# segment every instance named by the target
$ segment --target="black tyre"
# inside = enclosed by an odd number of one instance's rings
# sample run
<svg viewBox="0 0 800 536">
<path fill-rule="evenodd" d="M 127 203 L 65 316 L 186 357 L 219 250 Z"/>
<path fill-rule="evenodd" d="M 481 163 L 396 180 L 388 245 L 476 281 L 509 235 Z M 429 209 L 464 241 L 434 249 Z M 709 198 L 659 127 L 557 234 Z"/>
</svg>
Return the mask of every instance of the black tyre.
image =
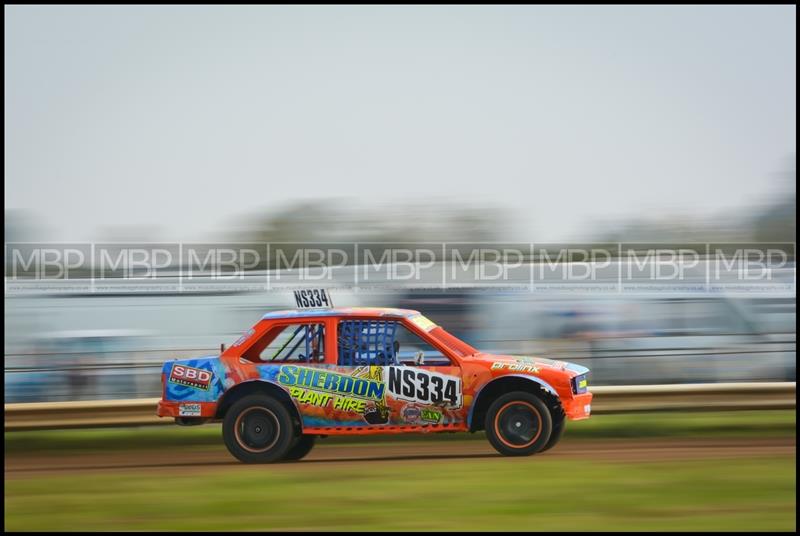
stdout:
<svg viewBox="0 0 800 536">
<path fill-rule="evenodd" d="M 305 457 L 312 449 L 315 443 L 316 437 L 312 435 L 301 435 L 295 444 L 292 446 L 284 457 L 284 460 L 291 461 L 296 461 Z"/>
<path fill-rule="evenodd" d="M 566 417 L 560 408 L 551 415 L 553 423 L 553 428 L 549 439 L 543 448 L 538 452 L 544 452 L 555 446 L 560 440 L 563 435 L 566 425 Z"/>
<path fill-rule="evenodd" d="M 549 410 L 542 400 L 531 393 L 519 391 L 509 393 L 498 397 L 490 406 L 486 416 L 485 425 L 487 437 L 494 448 L 503 455 L 510 456 L 525 456 L 534 454 L 542 449 L 549 441 L 552 431 L 552 418 Z"/>
<path fill-rule="evenodd" d="M 294 444 L 296 436 L 289 411 L 280 401 L 265 395 L 249 395 L 234 403 L 226 413 L 223 423 L 223 438 L 227 448 L 234 457 L 245 463 L 268 463 L 283 459 Z"/>
</svg>

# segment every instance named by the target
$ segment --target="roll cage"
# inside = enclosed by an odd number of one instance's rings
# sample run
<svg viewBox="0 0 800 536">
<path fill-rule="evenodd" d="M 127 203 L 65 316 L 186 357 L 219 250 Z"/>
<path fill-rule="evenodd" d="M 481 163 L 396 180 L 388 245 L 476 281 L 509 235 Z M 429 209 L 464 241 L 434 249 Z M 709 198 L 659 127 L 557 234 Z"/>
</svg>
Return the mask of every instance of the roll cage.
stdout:
<svg viewBox="0 0 800 536">
<path fill-rule="evenodd" d="M 448 358 L 452 365 L 460 366 L 461 357 L 476 351 L 464 342 L 431 323 L 433 328 L 426 330 L 419 327 L 422 323 L 405 316 L 337 315 L 326 314 L 317 316 L 288 317 L 260 320 L 252 329 L 223 352 L 221 359 L 243 359 L 259 364 L 279 363 L 284 360 L 261 360 L 257 358 L 273 337 L 268 336 L 278 328 L 284 329 L 288 326 L 296 326 L 291 336 L 272 357 L 279 355 L 281 351 L 290 348 L 287 358 L 299 349 L 303 349 L 301 361 L 308 361 L 320 347 L 324 349 L 323 359 L 316 363 L 343 366 L 383 365 L 400 365 L 397 333 L 400 325 Z M 438 337 L 431 334 L 433 330 L 441 331 Z M 313 326 L 324 326 L 323 330 L 313 328 Z M 445 341 L 456 347 L 452 349 Z"/>
</svg>

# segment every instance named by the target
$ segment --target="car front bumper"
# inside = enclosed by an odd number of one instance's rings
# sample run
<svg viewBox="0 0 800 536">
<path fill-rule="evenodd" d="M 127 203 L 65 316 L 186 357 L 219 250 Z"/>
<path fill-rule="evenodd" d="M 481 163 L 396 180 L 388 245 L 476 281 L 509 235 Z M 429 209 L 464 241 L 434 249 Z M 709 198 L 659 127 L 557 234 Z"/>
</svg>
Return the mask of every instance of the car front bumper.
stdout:
<svg viewBox="0 0 800 536">
<path fill-rule="evenodd" d="M 571 399 L 562 400 L 562 405 L 568 419 L 573 420 L 579 420 L 588 418 L 591 413 L 591 403 L 593 396 L 591 392 L 586 392 L 586 393 L 574 395 Z"/>
</svg>

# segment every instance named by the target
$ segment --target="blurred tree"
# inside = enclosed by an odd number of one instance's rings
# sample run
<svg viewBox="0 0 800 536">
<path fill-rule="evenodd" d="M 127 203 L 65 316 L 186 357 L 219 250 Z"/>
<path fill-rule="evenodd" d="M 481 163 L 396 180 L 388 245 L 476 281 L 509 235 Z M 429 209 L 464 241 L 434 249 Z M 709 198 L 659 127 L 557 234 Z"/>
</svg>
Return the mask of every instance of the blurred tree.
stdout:
<svg viewBox="0 0 800 536">
<path fill-rule="evenodd" d="M 682 214 L 663 215 L 657 218 L 644 216 L 610 224 L 601 222 L 595 225 L 600 229 L 593 239 L 614 242 L 668 243 L 674 246 L 698 244 L 708 242 L 795 242 L 796 208 L 796 175 L 795 156 L 788 159 L 785 172 L 780 173 L 778 186 L 767 199 L 755 202 L 750 206 L 720 213 L 696 215 Z"/>
<path fill-rule="evenodd" d="M 428 202 L 410 202 L 403 204 L 364 205 L 359 199 L 324 199 L 296 202 L 276 210 L 268 211 L 241 219 L 232 225 L 231 239 L 263 243 L 286 242 L 362 242 L 385 243 L 459 242 L 500 241 L 510 221 L 510 211 L 492 207 L 474 207 L 439 204 Z"/>
<path fill-rule="evenodd" d="M 37 220 L 36 216 L 32 211 L 20 209 L 6 209 L 4 221 L 4 242 L 30 242 L 43 240 L 44 230 L 41 225 Z"/>
<path fill-rule="evenodd" d="M 796 159 L 792 156 L 785 172 L 780 174 L 781 190 L 777 199 L 771 204 L 767 206 L 756 215 L 753 222 L 754 229 L 753 234 L 756 241 L 761 242 L 795 242 L 796 238 Z"/>
</svg>

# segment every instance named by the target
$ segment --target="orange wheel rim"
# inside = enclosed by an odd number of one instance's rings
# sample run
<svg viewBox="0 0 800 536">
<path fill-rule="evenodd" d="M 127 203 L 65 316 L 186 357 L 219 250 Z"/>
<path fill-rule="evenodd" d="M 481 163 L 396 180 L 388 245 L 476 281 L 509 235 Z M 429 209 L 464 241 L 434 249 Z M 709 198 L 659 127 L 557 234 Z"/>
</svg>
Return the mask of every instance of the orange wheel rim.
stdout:
<svg viewBox="0 0 800 536">
<path fill-rule="evenodd" d="M 495 436 L 506 446 L 513 449 L 522 449 L 528 447 L 537 441 L 541 434 L 543 421 L 539 410 L 533 405 L 528 402 L 522 401 L 511 401 L 502 406 L 495 415 L 494 424 Z M 524 443 L 513 443 L 506 437 L 513 428 L 519 430 L 518 438 L 524 438 Z M 517 411 L 511 416 L 507 412 L 515 406 L 519 406 L 521 411 Z M 532 438 L 527 439 L 528 431 L 535 424 L 535 430 L 532 434 Z M 508 418 L 512 418 L 510 422 L 506 422 Z"/>
</svg>

